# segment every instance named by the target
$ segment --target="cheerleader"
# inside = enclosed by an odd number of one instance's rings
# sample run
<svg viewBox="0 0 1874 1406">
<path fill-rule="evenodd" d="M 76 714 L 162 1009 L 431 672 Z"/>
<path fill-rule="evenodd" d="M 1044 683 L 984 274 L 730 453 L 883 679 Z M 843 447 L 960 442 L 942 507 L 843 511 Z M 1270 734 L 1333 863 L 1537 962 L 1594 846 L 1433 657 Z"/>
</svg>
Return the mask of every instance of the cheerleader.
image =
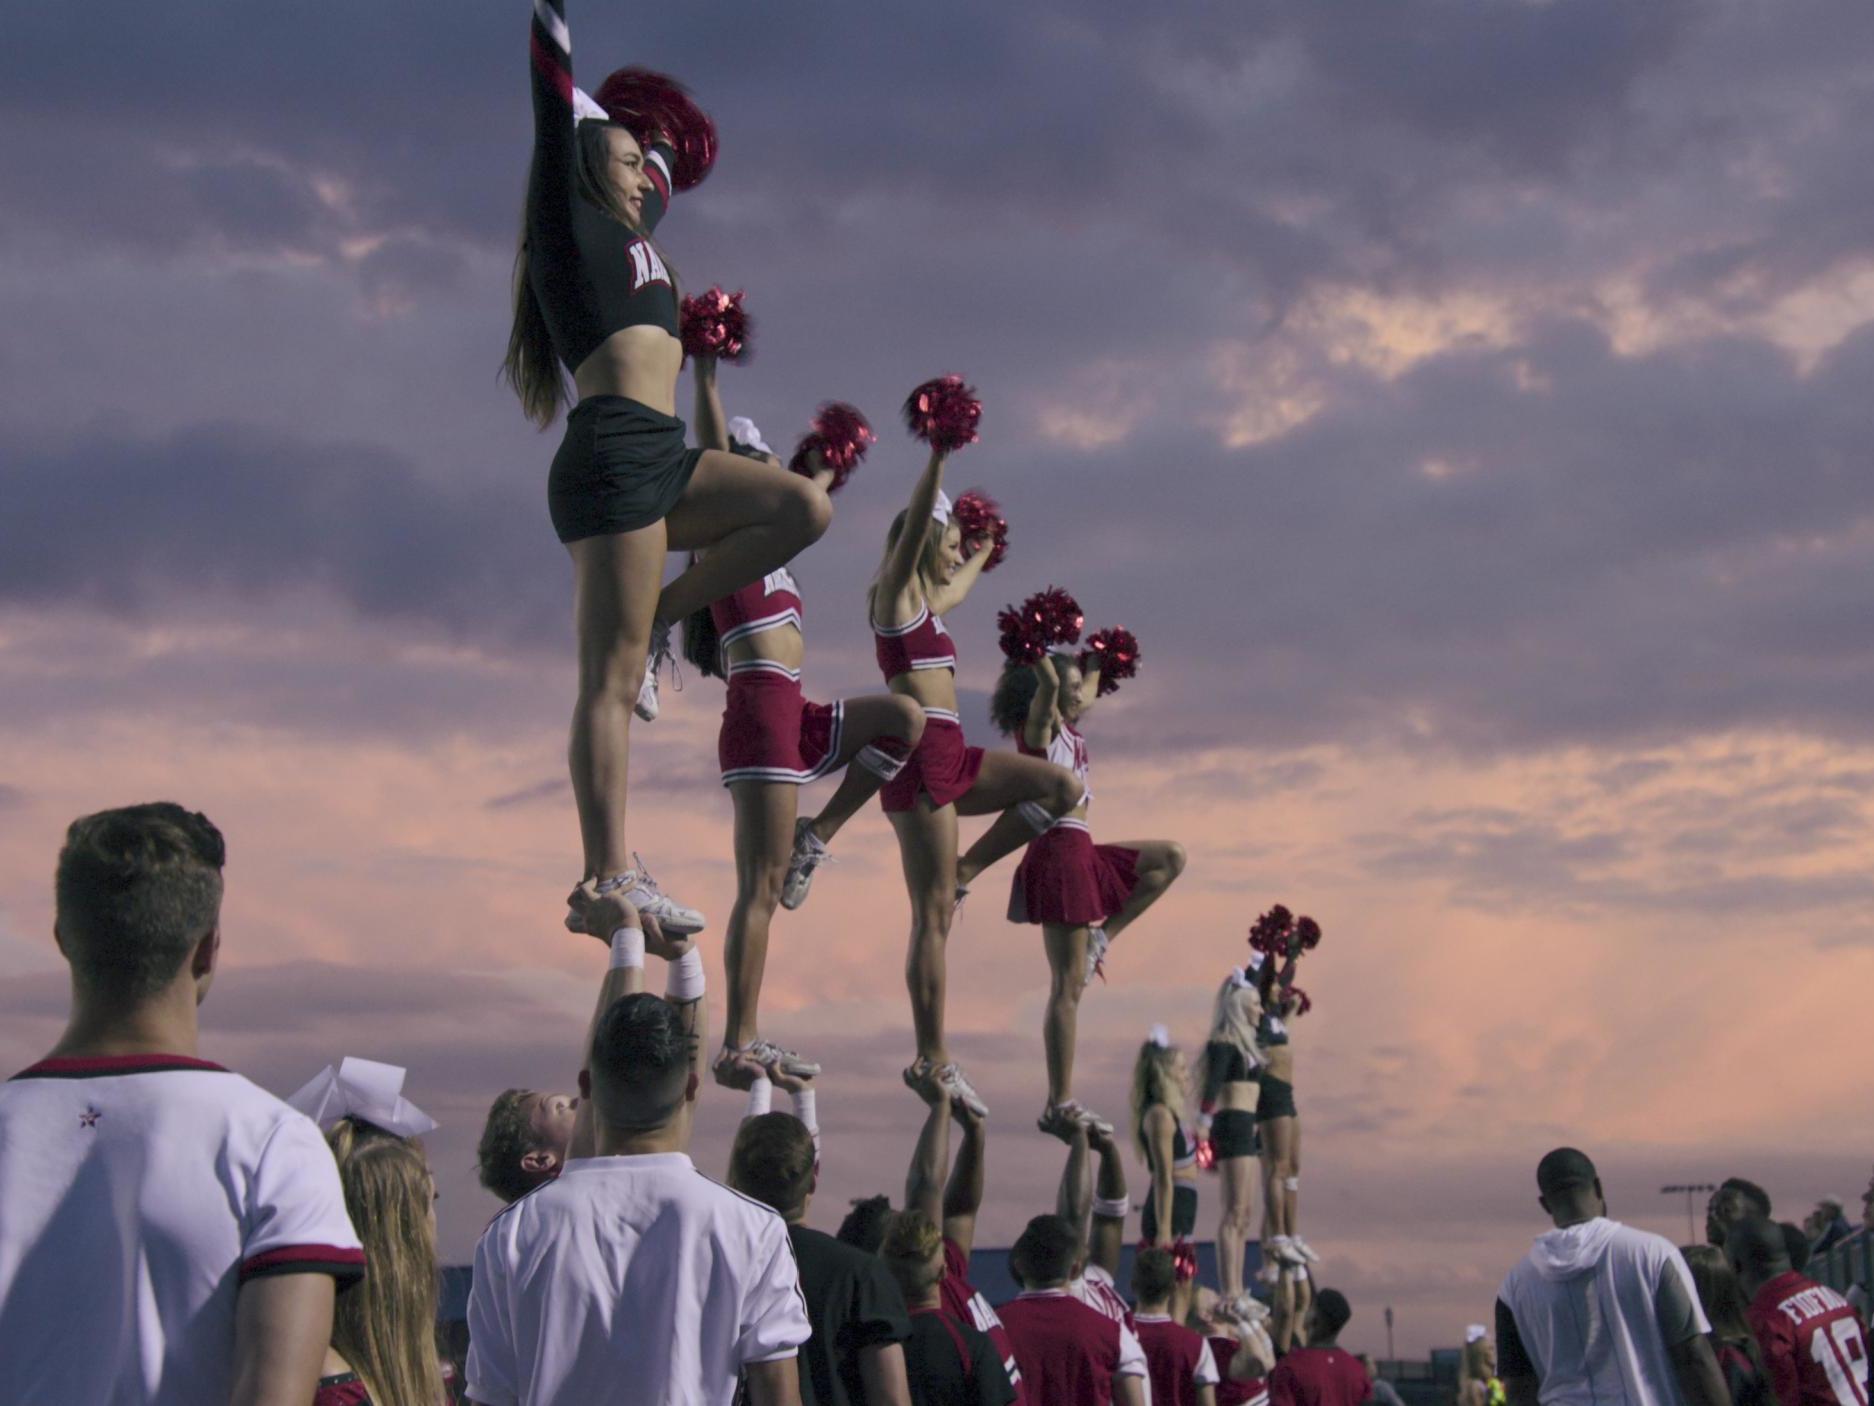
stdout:
<svg viewBox="0 0 1874 1406">
<path fill-rule="evenodd" d="M 1224 1302 L 1231 1311 L 1243 1311 L 1249 1299 L 1243 1280 L 1244 1253 L 1251 1231 L 1251 1203 L 1259 1166 L 1256 1116 L 1263 1060 L 1256 1043 L 1263 1005 L 1254 978 L 1244 968 L 1232 969 L 1217 991 L 1210 1031 L 1203 1055 L 1200 1112 L 1197 1122 L 1200 1138 L 1208 1141 L 1221 1182 L 1223 1204 L 1217 1239 L 1220 1286 Z"/>
<path fill-rule="evenodd" d="M 1052 652 L 1031 666 L 1017 665 L 1006 670 L 991 701 L 992 720 L 1005 735 L 1012 735 L 1022 756 L 1043 757 L 1071 772 L 1083 787 L 1080 804 L 1031 841 L 1012 881 L 1008 920 L 1041 926 L 1051 979 L 1043 1030 L 1049 1100 L 1038 1122 L 1044 1132 L 1059 1118 L 1086 1119 L 1109 1134 L 1111 1126 L 1088 1112 L 1072 1098 L 1078 1003 L 1110 944 L 1165 892 L 1185 866 L 1185 852 L 1175 841 L 1153 840 L 1094 845 L 1086 819 L 1091 800 L 1088 745 L 1079 728 L 1100 694 L 1101 672 L 1097 658 L 1088 657 L 1086 669 L 1071 652 Z"/>
<path fill-rule="evenodd" d="M 1083 788 L 1070 771 L 1043 759 L 969 746 L 960 727 L 955 677 L 956 651 L 942 619 L 965 599 L 990 560 L 986 533 L 965 541 L 941 485 L 947 448 L 938 441 L 914 489 L 908 508 L 893 521 L 867 604 L 879 664 L 890 690 L 919 704 L 926 718 L 925 731 L 906 765 L 879 793 L 897 836 L 913 914 L 906 972 L 918 1051 L 906 1077 L 916 1081 L 932 1070 L 943 1088 L 981 1117 L 987 1108 L 947 1052 L 944 1026 L 945 948 L 954 912 L 972 876 L 1076 808 Z M 960 863 L 956 851 L 957 816 L 1003 813 Z"/>
<path fill-rule="evenodd" d="M 673 413 L 681 352 L 676 282 L 654 234 L 672 191 L 700 182 L 714 160 L 714 128 L 678 85 L 640 69 L 614 72 L 590 100 L 574 88 L 564 0 L 533 0 L 531 34 L 534 146 L 514 288 L 514 317 L 503 371 L 529 418 L 544 429 L 570 404 L 565 433 L 547 480 L 550 517 L 573 562 L 579 691 L 571 727 L 569 763 L 584 849 L 584 876 L 569 902 L 568 926 L 580 930 L 584 911 L 599 892 L 624 891 L 639 911 L 676 935 L 700 931 L 704 917 L 661 894 L 625 841 L 629 723 L 633 708 L 647 721 L 657 713 L 655 664 L 669 655 L 669 624 L 779 567 L 822 534 L 831 518 L 826 494 L 811 482 L 726 453 L 685 448 L 683 422 Z M 694 550 L 713 550 L 660 590 L 667 548 Z"/>
<path fill-rule="evenodd" d="M 1264 1201 L 1264 1278 L 1273 1283 L 1283 1268 L 1302 1268 L 1318 1261 L 1318 1256 L 1299 1235 L 1297 1225 L 1300 1149 L 1299 1122 L 1293 1082 L 1293 1053 L 1289 1023 L 1311 1007 L 1306 994 L 1293 985 L 1293 974 L 1302 939 L 1291 932 L 1283 937 L 1285 961 L 1278 977 L 1275 957 L 1258 954 L 1257 983 L 1263 1010 L 1258 1029 L 1258 1046 L 1263 1065 L 1255 1117 L 1261 1142 Z"/>
<path fill-rule="evenodd" d="M 817 1075 L 820 1064 L 759 1037 L 758 1004 L 775 907 L 799 908 L 838 828 L 896 774 L 924 730 L 924 715 L 911 698 L 885 693 L 821 704 L 804 700 L 800 680 L 804 657 L 803 608 L 799 588 L 785 565 L 689 617 L 684 630 L 684 654 L 702 674 L 727 679 L 728 694 L 719 735 L 720 772 L 733 801 L 737 892 L 724 940 L 728 1012 L 723 1047 L 712 1067 L 719 1083 L 733 1084 L 738 1061 L 778 1067 L 793 1077 Z M 755 459 L 778 477 L 788 471 L 746 418 L 725 423 L 716 378 L 716 357 L 694 356 L 698 441 Z M 799 786 L 844 768 L 841 788 L 817 817 L 796 819 Z M 832 486 L 836 473 L 810 445 L 806 464 L 817 488 Z"/>
<path fill-rule="evenodd" d="M 1130 1102 L 1134 1140 L 1150 1174 L 1150 1189 L 1142 1209 L 1142 1247 L 1162 1246 L 1189 1260 L 1188 1239 L 1195 1230 L 1198 1195 L 1196 1186 L 1197 1152 L 1195 1140 L 1187 1136 L 1180 1114 L 1189 1101 L 1189 1069 L 1182 1051 L 1171 1044 L 1167 1028 L 1157 1024 L 1139 1050 L 1133 1072 Z M 1189 1309 L 1193 1281 L 1182 1275 L 1171 1305 L 1173 1321 L 1183 1322 Z"/>
</svg>

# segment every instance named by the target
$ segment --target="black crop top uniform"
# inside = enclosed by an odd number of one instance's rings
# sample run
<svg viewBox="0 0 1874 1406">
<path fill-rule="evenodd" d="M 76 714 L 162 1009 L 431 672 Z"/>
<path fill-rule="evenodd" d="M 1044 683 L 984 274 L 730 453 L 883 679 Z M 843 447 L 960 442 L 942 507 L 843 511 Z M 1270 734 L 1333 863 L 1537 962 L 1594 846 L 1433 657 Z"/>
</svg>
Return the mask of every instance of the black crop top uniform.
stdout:
<svg viewBox="0 0 1874 1406">
<path fill-rule="evenodd" d="M 669 270 L 649 237 L 665 210 L 671 190 L 672 149 L 658 142 L 644 154 L 651 185 L 642 200 L 639 230 L 624 224 L 579 194 L 570 41 L 564 18 L 564 0 L 535 0 L 530 38 L 534 149 L 526 206 L 527 278 L 546 322 L 555 352 L 570 373 L 619 329 L 652 324 L 675 336 L 680 328 L 677 293 Z M 568 417 L 565 435 L 549 473 L 548 500 L 554 528 L 563 542 L 639 529 L 663 519 L 682 497 L 702 451 L 686 447 L 684 421 L 627 397 L 603 394 L 582 399 Z"/>
<path fill-rule="evenodd" d="M 1195 1230 L 1198 1195 L 1196 1187 L 1187 1181 L 1174 1181 L 1171 1236 L 1181 1239 L 1190 1236 Z M 1172 1114 L 1174 1125 L 1172 1152 L 1172 1169 L 1174 1173 L 1196 1167 L 1196 1147 L 1187 1137 L 1181 1121 L 1173 1109 Z M 1155 1197 L 1148 1190 L 1141 1209 L 1141 1228 L 1146 1240 L 1160 1239 Z"/>
</svg>

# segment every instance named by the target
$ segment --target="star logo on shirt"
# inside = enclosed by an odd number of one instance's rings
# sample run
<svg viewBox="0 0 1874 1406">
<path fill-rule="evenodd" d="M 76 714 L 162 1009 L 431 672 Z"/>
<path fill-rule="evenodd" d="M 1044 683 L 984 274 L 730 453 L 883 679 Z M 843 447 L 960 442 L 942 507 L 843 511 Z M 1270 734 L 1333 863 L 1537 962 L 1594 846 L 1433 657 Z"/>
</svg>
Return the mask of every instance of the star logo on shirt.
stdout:
<svg viewBox="0 0 1874 1406">
<path fill-rule="evenodd" d="M 101 1116 L 101 1110 L 89 1105 L 86 1110 L 78 1116 L 81 1128 L 94 1128 Z"/>
</svg>

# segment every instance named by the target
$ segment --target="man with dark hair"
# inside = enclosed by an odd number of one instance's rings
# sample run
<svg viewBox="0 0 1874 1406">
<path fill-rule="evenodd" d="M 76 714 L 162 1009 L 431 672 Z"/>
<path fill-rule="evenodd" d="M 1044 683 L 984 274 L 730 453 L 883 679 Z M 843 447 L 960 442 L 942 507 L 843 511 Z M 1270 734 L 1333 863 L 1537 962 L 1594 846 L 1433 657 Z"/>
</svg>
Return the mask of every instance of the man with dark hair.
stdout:
<svg viewBox="0 0 1874 1406">
<path fill-rule="evenodd" d="M 331 1155 L 313 1122 L 236 1074 L 198 1057 L 198 1007 L 212 985 L 220 953 L 224 839 L 207 818 L 166 801 L 101 812 L 72 822 L 57 862 L 54 938 L 71 971 L 72 1008 L 65 1032 L 48 1057 L 0 1085 L 0 1392 L 7 1400 L 145 1406 L 311 1401 L 330 1336 L 335 1290 L 359 1279 L 365 1267 Z"/>
<path fill-rule="evenodd" d="M 786 1112 L 765 1112 L 746 1118 L 738 1130 L 730 1158 L 729 1186 L 771 1207 L 786 1221 L 813 1332 L 798 1360 L 800 1396 L 804 1406 L 848 1406 L 911 1406 L 903 1346 L 912 1331 L 900 1289 L 881 1259 L 803 1224 L 817 1186 L 818 1164 L 812 1133 L 801 1119 Z M 777 1065 L 769 1072 L 778 1079 L 799 1079 Z"/>
<path fill-rule="evenodd" d="M 1135 1308 L 1132 1325 L 1147 1359 L 1152 1406 L 1215 1406 L 1219 1374 L 1211 1348 L 1205 1336 L 1170 1318 L 1171 1299 L 1177 1283 L 1175 1264 L 1169 1251 L 1156 1246 L 1142 1251 L 1135 1257 L 1132 1280 Z"/>
<path fill-rule="evenodd" d="M 1833 1289 L 1814 1283 L 1792 1267 L 1781 1228 L 1755 1216 L 1731 1224 L 1724 1251 L 1750 1300 L 1747 1314 L 1779 1406 L 1868 1406 L 1868 1355 L 1861 1325 L 1852 1307 Z"/>
<path fill-rule="evenodd" d="M 580 1091 L 593 1119 L 594 1156 L 569 1159 L 555 1177 L 501 1212 L 482 1235 L 476 1251 L 469 1309 L 468 1395 L 487 1406 L 628 1399 L 730 1405 L 743 1378 L 751 1406 L 794 1406 L 800 1400 L 794 1357 L 811 1332 L 785 1224 L 771 1209 L 698 1174 L 687 1154 L 699 1077 L 701 1039 L 671 1001 L 640 992 L 617 1000 L 599 1017 Z"/>
<path fill-rule="evenodd" d="M 1116 1401 L 1125 1406 L 1145 1406 L 1149 1368 L 1137 1337 L 1125 1326 L 1074 1297 L 1067 1288 L 1083 1267 L 1084 1249 L 1080 1231 L 1056 1214 L 1033 1217 L 1011 1250 L 1010 1267 L 1024 1292 L 1000 1307 L 1030 1399 L 1046 1403 L 1093 1403 L 1104 1406 Z"/>
<path fill-rule="evenodd" d="M 1333 1289 L 1318 1290 L 1302 1326 L 1305 1345 L 1288 1353 L 1276 1366 L 1269 1380 L 1271 1406 L 1359 1406 L 1371 1397 L 1371 1382 L 1364 1368 L 1357 1359 L 1339 1348 L 1338 1336 L 1353 1314 L 1345 1296 Z"/>
<path fill-rule="evenodd" d="M 1776 1227 L 1784 1241 L 1791 1268 L 1799 1273 L 1805 1273 L 1813 1254 L 1810 1237 L 1802 1228 L 1788 1222 L 1779 1222 Z"/>
<path fill-rule="evenodd" d="M 1496 1319 L 1500 1372 L 1511 1406 L 1708 1406 L 1729 1406 L 1728 1392 L 1707 1335 L 1710 1330 L 1687 1265 L 1671 1241 L 1609 1220 L 1600 1180 L 1591 1159 L 1576 1149 L 1559 1148 L 1544 1156 L 1537 1169 L 1538 1201 L 1555 1225 L 1511 1272 L 1499 1292 Z"/>
<path fill-rule="evenodd" d="M 590 1107 L 575 1093 L 511 1088 L 498 1095 L 490 1109 L 477 1150 L 477 1173 L 483 1186 L 508 1204 L 556 1175 L 568 1159 L 592 1156 L 593 1126 Z M 654 918 L 642 917 L 621 891 L 595 896 L 575 890 L 573 912 L 584 925 L 583 932 L 609 944 L 611 959 L 578 1055 L 582 1065 L 590 1050 L 598 1019 L 621 997 L 643 991 L 647 952 L 668 962 L 666 998 L 679 1007 L 699 1043 L 705 978 L 701 955 L 689 937 L 667 937 Z"/>
<path fill-rule="evenodd" d="M 1730 1225 L 1751 1215 L 1767 1220 L 1773 1217 L 1771 1199 L 1760 1185 L 1740 1177 L 1731 1177 L 1722 1182 L 1709 1198 L 1706 1213 L 1706 1241 L 1720 1250 L 1724 1247 Z"/>
</svg>

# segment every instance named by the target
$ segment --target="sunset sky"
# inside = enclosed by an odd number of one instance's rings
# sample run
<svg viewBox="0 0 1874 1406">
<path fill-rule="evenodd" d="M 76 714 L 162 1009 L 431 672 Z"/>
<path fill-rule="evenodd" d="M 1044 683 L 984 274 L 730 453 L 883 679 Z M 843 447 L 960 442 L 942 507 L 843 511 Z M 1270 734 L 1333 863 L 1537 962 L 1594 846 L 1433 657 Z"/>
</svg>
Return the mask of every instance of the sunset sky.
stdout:
<svg viewBox="0 0 1874 1406">
<path fill-rule="evenodd" d="M 912 384 L 954 369 L 982 391 L 982 441 L 952 460 L 951 485 L 988 487 L 1012 520 L 1011 557 L 953 617 L 968 731 L 986 744 L 997 607 L 1052 582 L 1142 640 L 1143 673 L 1093 718 L 1096 838 L 1176 837 L 1191 853 L 1186 877 L 1119 945 L 1082 1011 L 1080 1096 L 1117 1115 L 1133 1052 L 1154 1020 L 1198 1045 L 1212 994 L 1258 910 L 1284 901 L 1327 929 L 1300 978 L 1318 1004 L 1297 1030 L 1303 1230 L 1356 1308 L 1349 1343 L 1382 1348 L 1381 1305 L 1395 1305 L 1402 1353 L 1460 1342 L 1541 1220 L 1532 1167 L 1561 1141 L 1600 1160 L 1617 1216 L 1683 1239 L 1683 1209 L 1659 1185 L 1749 1174 L 1797 1221 L 1824 1192 L 1855 1198 L 1873 1161 L 1866 1033 L 1874 964 L 1874 8 L 1802 0 L 1398 0 L 1390 5 L 1023 3 L 627 6 L 568 1 L 579 81 L 639 62 L 685 78 L 720 123 L 721 161 L 659 230 L 685 286 L 746 288 L 757 355 L 722 374 L 725 402 L 789 446 L 819 399 L 853 400 L 883 433 L 821 542 L 794 564 L 807 598 L 810 696 L 878 688 L 861 593 L 922 458 L 895 419 Z M 463 1260 L 496 1203 L 473 1184 L 472 1149 L 489 1097 L 508 1084 L 569 1087 L 604 956 L 559 923 L 580 859 L 563 749 L 572 686 L 569 571 L 543 501 L 552 448 L 496 381 L 529 142 L 525 3 L 111 4 L 14 12 L 0 69 L 0 1062 L 22 1067 L 56 1039 L 67 994 L 50 935 L 52 858 L 73 815 L 163 797 L 205 810 L 229 835 L 224 974 L 204 1015 L 204 1050 L 283 1094 L 346 1053 L 409 1065 L 408 1095 L 434 1115 L 445 1251 Z M 824 1059 L 825 1175 L 811 1223 L 831 1229 L 849 1196 L 900 1188 L 921 1108 L 897 1080 L 912 1051 L 900 969 L 908 918 L 890 828 L 870 809 L 842 836 L 805 909 L 777 923 L 764 1032 Z M 1046 971 L 1037 932 L 1002 921 L 1010 863 L 983 879 L 951 942 L 951 1038 L 993 1111 L 988 1244 L 1051 1204 L 1060 1146 L 1036 1132 Z M 707 911 L 714 1029 L 733 867 L 714 747 L 721 685 L 689 676 L 654 727 L 634 729 L 633 837 L 668 889 Z M 695 1156 L 720 1171 L 740 1099 L 710 1087 Z"/>
</svg>

